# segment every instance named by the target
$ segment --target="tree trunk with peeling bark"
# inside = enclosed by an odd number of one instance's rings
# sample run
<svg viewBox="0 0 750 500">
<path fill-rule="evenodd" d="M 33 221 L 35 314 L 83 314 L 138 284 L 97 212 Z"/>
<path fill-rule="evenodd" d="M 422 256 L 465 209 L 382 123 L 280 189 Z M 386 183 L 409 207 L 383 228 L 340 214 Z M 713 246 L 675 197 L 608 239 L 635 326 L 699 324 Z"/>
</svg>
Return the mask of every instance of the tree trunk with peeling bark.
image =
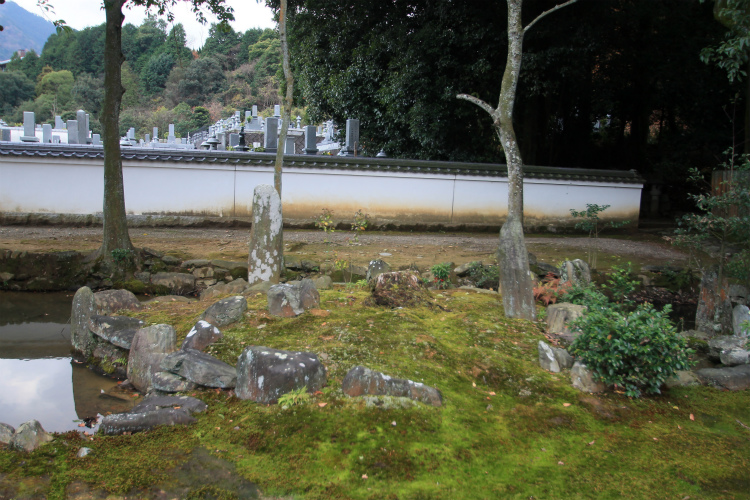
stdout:
<svg viewBox="0 0 750 500">
<path fill-rule="evenodd" d="M 534 24 L 549 13 L 576 2 L 578 0 L 569 0 L 542 13 L 524 28 L 521 17 L 523 0 L 507 0 L 508 8 L 508 50 L 505 70 L 503 76 L 498 107 L 494 108 L 479 98 L 461 93 L 457 97 L 473 103 L 486 111 L 491 117 L 497 134 L 505 154 L 508 173 L 508 212 L 506 221 L 501 228 L 498 253 L 501 276 L 499 286 L 506 316 L 531 320 L 535 320 L 535 301 L 533 295 L 533 283 L 529 273 L 528 254 L 525 244 L 523 232 L 523 162 L 513 126 L 513 111 L 522 60 L 524 35 Z"/>
<path fill-rule="evenodd" d="M 122 26 L 124 19 L 122 8 L 126 0 L 104 0 L 106 19 L 104 58 L 104 92 L 101 116 L 104 156 L 103 240 L 98 254 L 106 260 L 112 260 L 112 251 L 119 249 L 133 251 L 133 246 L 128 233 L 124 197 L 124 189 L 119 130 L 120 105 L 124 91 L 121 82 L 121 64 L 125 61 L 121 50 Z"/>
</svg>

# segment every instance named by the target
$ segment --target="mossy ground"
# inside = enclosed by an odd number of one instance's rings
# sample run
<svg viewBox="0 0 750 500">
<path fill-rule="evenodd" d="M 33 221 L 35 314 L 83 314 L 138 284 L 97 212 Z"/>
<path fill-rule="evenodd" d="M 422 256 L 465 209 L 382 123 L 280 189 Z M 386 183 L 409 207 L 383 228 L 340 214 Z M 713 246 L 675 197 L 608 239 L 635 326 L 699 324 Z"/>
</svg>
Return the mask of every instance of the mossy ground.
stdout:
<svg viewBox="0 0 750 500">
<path fill-rule="evenodd" d="M 306 404 L 285 409 L 239 400 L 229 392 L 217 390 L 195 393 L 210 406 L 194 426 L 166 428 L 131 436 L 83 438 L 73 432 L 57 436 L 54 442 L 29 455 L 0 450 L 0 498 L 65 498 L 104 498 L 161 498 L 159 491 L 173 491 L 177 468 L 201 449 L 233 466 L 235 477 L 254 483 L 268 497 L 384 499 L 457 498 L 643 498 L 750 498 L 750 392 L 722 392 L 705 387 L 672 389 L 657 397 L 632 400 L 615 393 L 596 396 L 580 393 L 570 386 L 568 373 L 552 374 L 538 367 L 536 343 L 544 337 L 536 324 L 504 318 L 500 297 L 458 290 L 434 293 L 430 305 L 417 308 L 391 309 L 363 305 L 369 293 L 359 287 L 321 292 L 321 310 L 291 319 L 269 317 L 264 294 L 251 296 L 244 320 L 224 329 L 224 339 L 211 348 L 216 356 L 233 364 L 246 345 L 264 345 L 279 349 L 308 350 L 321 355 L 328 370 L 328 386 Z M 366 407 L 361 400 L 346 398 L 339 389 L 345 373 L 357 364 L 440 388 L 445 406 L 387 410 Z M 135 314 L 151 323 L 174 324 L 181 341 L 208 303 L 155 303 Z M 237 489 L 207 477 L 203 486 L 191 488 L 188 498 L 243 498 Z M 81 445 L 94 449 L 88 457 L 78 460 L 74 455 Z M 76 497 L 82 485 L 103 495 Z"/>
</svg>

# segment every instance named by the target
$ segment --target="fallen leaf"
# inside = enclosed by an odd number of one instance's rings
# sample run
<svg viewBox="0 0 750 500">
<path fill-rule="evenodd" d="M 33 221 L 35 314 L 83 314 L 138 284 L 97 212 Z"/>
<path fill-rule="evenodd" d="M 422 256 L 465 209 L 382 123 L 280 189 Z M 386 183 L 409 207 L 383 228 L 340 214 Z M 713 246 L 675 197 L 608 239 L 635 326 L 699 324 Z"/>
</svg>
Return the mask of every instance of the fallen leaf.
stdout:
<svg viewBox="0 0 750 500">
<path fill-rule="evenodd" d="M 320 325 L 322 326 L 326 326 L 327 324 L 327 322 L 324 322 Z"/>
<path fill-rule="evenodd" d="M 497 394 L 494 392 L 489 392 L 490 397 L 491 396 L 495 396 Z"/>
<path fill-rule="evenodd" d="M 586 443 L 590 446 L 592 446 L 595 442 L 595 440 L 590 441 L 592 442 Z"/>
<path fill-rule="evenodd" d="M 692 414 L 690 414 L 689 417 L 691 421 L 694 421 L 695 419 L 694 415 Z"/>
<path fill-rule="evenodd" d="M 322 402 L 317 404 L 319 405 L 317 406 L 321 407 L 321 408 L 326 406 L 328 404 L 324 402 Z"/>
<path fill-rule="evenodd" d="M 330 315 L 332 313 L 328 310 L 319 309 L 313 308 L 315 309 L 310 309 L 309 311 L 313 316 L 320 317 L 326 317 Z"/>
<path fill-rule="evenodd" d="M 654 437 L 653 439 L 654 441 L 658 441 L 658 438 Z"/>
<path fill-rule="evenodd" d="M 85 425 L 84 423 L 80 423 L 79 422 L 78 427 L 84 427 Z"/>
<path fill-rule="evenodd" d="M 563 464 L 564 466 L 564 462 L 562 461 L 558 461 L 558 465 L 562 466 Z"/>
<path fill-rule="evenodd" d="M 571 406 L 571 403 L 563 403 L 564 408 L 565 407 L 567 407 Z"/>
<path fill-rule="evenodd" d="M 476 387 L 476 383 L 474 382 L 472 382 L 472 387 Z"/>
<path fill-rule="evenodd" d="M 368 479 L 368 478 L 367 474 L 363 474 L 362 477 L 362 479 Z"/>
<path fill-rule="evenodd" d="M 677 428 L 681 430 L 682 429 L 680 425 L 677 425 Z"/>
<path fill-rule="evenodd" d="M 679 407 L 675 406 L 673 406 L 673 409 L 678 410 L 679 410 Z"/>
</svg>

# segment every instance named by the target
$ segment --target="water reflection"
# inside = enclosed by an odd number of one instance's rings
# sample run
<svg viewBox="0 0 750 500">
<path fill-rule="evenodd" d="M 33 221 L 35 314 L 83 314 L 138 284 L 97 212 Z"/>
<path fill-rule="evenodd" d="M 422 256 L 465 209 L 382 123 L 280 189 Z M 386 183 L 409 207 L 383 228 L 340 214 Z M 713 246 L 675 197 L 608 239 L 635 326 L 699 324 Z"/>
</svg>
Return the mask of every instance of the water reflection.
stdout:
<svg viewBox="0 0 750 500">
<path fill-rule="evenodd" d="M 36 294 L 8 292 L 0 292 L 0 401 L 0 421 L 17 427 L 22 423 L 32 419 L 39 420 L 46 431 L 59 432 L 76 429 L 81 430 L 75 421 L 99 413 L 127 411 L 132 405 L 128 395 L 117 390 L 117 380 L 98 375 L 70 358 L 71 351 L 69 319 L 73 293 Z"/>
</svg>

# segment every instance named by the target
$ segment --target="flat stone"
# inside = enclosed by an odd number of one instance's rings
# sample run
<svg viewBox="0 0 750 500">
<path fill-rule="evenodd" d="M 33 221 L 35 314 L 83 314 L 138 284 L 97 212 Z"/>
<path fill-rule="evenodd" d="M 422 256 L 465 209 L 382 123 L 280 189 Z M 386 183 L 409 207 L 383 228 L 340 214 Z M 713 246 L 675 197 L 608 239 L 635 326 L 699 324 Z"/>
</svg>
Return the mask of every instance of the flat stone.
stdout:
<svg viewBox="0 0 750 500">
<path fill-rule="evenodd" d="M 134 406 L 129 413 L 138 413 L 168 408 L 182 409 L 191 414 L 198 412 L 202 412 L 207 409 L 207 405 L 202 401 L 196 398 L 188 396 L 160 396 L 152 395 L 143 399 L 138 405 Z"/>
<path fill-rule="evenodd" d="M 547 333 L 572 333 L 569 324 L 576 319 L 582 316 L 586 308 L 586 306 L 567 303 L 556 303 L 547 307 Z"/>
<path fill-rule="evenodd" d="M 571 370 L 571 379 L 573 387 L 581 391 L 591 393 L 598 393 L 606 390 L 606 386 L 604 383 L 594 380 L 592 372 L 583 364 L 579 362 L 575 362 Z"/>
<path fill-rule="evenodd" d="M 697 375 L 694 372 L 685 370 L 686 371 L 678 371 L 671 377 L 665 380 L 665 386 L 669 388 L 687 386 L 694 386 L 701 385 L 701 382 Z"/>
<path fill-rule="evenodd" d="M 217 327 L 204 320 L 199 320 L 188 333 L 181 347 L 182 350 L 187 349 L 192 349 L 202 351 L 211 344 L 223 338 L 223 335 Z"/>
<path fill-rule="evenodd" d="M 318 290 L 326 290 L 331 289 L 333 285 L 333 281 L 330 276 L 321 276 L 313 280 L 314 287 Z"/>
<path fill-rule="evenodd" d="M 195 275 L 184 273 L 179 273 L 160 272 L 151 276 L 151 283 L 158 286 L 163 286 L 169 289 L 173 294 L 184 295 L 194 291 L 195 287 Z"/>
<path fill-rule="evenodd" d="M 474 266 L 482 266 L 484 262 L 478 261 L 474 261 L 465 263 L 454 268 L 454 274 L 459 277 L 466 277 L 468 274 L 470 269 Z"/>
<path fill-rule="evenodd" d="M 743 390 L 750 388 L 750 364 L 746 364 L 738 366 L 722 368 L 704 368 L 696 372 L 699 378 L 706 384 L 716 387 L 734 391 Z"/>
<path fill-rule="evenodd" d="M 89 328 L 92 332 L 113 345 L 129 350 L 131 346 L 133 338 L 137 330 L 144 326 L 144 322 L 135 318 L 124 316 L 111 316 L 93 315 L 90 319 L 89 324 Z"/>
<path fill-rule="evenodd" d="M 172 353 L 163 358 L 160 365 L 161 370 L 171 372 L 199 385 L 216 388 L 233 388 L 237 383 L 237 371 L 234 367 L 208 354 L 191 349 L 187 349 Z"/>
<path fill-rule="evenodd" d="M 223 327 L 240 320 L 247 309 L 247 301 L 245 297 L 239 295 L 223 299 L 213 304 L 201 315 L 201 319 L 217 327 Z"/>
<path fill-rule="evenodd" d="M 213 267 L 202 267 L 193 269 L 192 274 L 198 279 L 213 278 L 215 273 Z"/>
<path fill-rule="evenodd" d="M 121 289 L 117 290 L 106 290 L 94 293 L 94 301 L 97 313 L 101 315 L 110 315 L 121 310 L 130 310 L 135 311 L 141 309 L 141 305 L 136 296 L 128 290 Z"/>
<path fill-rule="evenodd" d="M 438 407 L 442 406 L 442 396 L 439 390 L 424 384 L 406 379 L 394 378 L 363 366 L 357 366 L 349 370 L 342 383 L 342 389 L 344 393 L 351 397 L 367 395 L 372 396 L 383 396 L 406 397 L 430 405 Z"/>
<path fill-rule="evenodd" d="M 366 274 L 366 278 L 365 278 L 368 282 L 375 279 L 378 276 L 383 273 L 391 272 L 391 266 L 387 263 L 381 259 L 377 259 L 369 262 L 368 268 Z"/>
<path fill-rule="evenodd" d="M 164 371 L 153 373 L 152 378 L 152 389 L 168 393 L 183 392 L 195 389 L 198 385 L 178 375 Z"/>
<path fill-rule="evenodd" d="M 20 425 L 16 430 L 9 444 L 12 449 L 28 452 L 32 452 L 40 446 L 53 440 L 53 436 L 45 431 L 41 425 L 37 420 L 31 420 Z"/>
<path fill-rule="evenodd" d="M 276 403 L 281 396 L 291 391 L 305 387 L 308 392 L 313 392 L 321 389 L 326 383 L 326 370 L 316 355 L 308 352 L 297 352 L 278 350 L 260 346 L 250 346 L 244 350 L 238 359 L 237 368 L 237 385 L 234 391 L 238 398 L 267 404 Z"/>
<path fill-rule="evenodd" d="M 188 425 L 196 422 L 196 419 L 189 414 L 189 412 L 183 409 L 167 408 L 156 410 L 137 413 L 125 413 L 109 415 L 103 417 L 98 432 L 104 435 L 118 435 L 126 433 L 134 433 L 149 430 L 161 425 Z"/>
<path fill-rule="evenodd" d="M 145 254 L 152 257 L 161 258 L 164 256 L 164 253 L 148 247 L 143 247 L 143 250 Z"/>
<path fill-rule="evenodd" d="M 166 255 L 161 258 L 161 261 L 165 264 L 169 266 L 178 266 L 182 263 L 181 259 L 168 255 Z"/>
<path fill-rule="evenodd" d="M 182 262 L 180 267 L 185 268 L 196 268 L 205 267 L 210 265 L 210 261 L 206 259 L 193 259 Z"/>
<path fill-rule="evenodd" d="M 268 281 L 263 282 L 259 282 L 249 287 L 245 292 L 258 292 L 267 293 L 274 284 Z"/>
<path fill-rule="evenodd" d="M 153 374 L 161 370 L 160 365 L 162 360 L 170 353 L 176 351 L 176 336 L 173 326 L 162 324 L 143 328 L 137 331 L 132 343 L 127 366 L 127 377 L 136 389 L 142 392 L 147 392 L 151 387 Z"/>
<path fill-rule="evenodd" d="M 210 261 L 210 265 L 217 268 L 221 268 L 231 272 L 231 271 L 240 269 L 244 270 L 248 269 L 248 262 L 233 261 L 229 261 L 216 259 Z"/>
</svg>

